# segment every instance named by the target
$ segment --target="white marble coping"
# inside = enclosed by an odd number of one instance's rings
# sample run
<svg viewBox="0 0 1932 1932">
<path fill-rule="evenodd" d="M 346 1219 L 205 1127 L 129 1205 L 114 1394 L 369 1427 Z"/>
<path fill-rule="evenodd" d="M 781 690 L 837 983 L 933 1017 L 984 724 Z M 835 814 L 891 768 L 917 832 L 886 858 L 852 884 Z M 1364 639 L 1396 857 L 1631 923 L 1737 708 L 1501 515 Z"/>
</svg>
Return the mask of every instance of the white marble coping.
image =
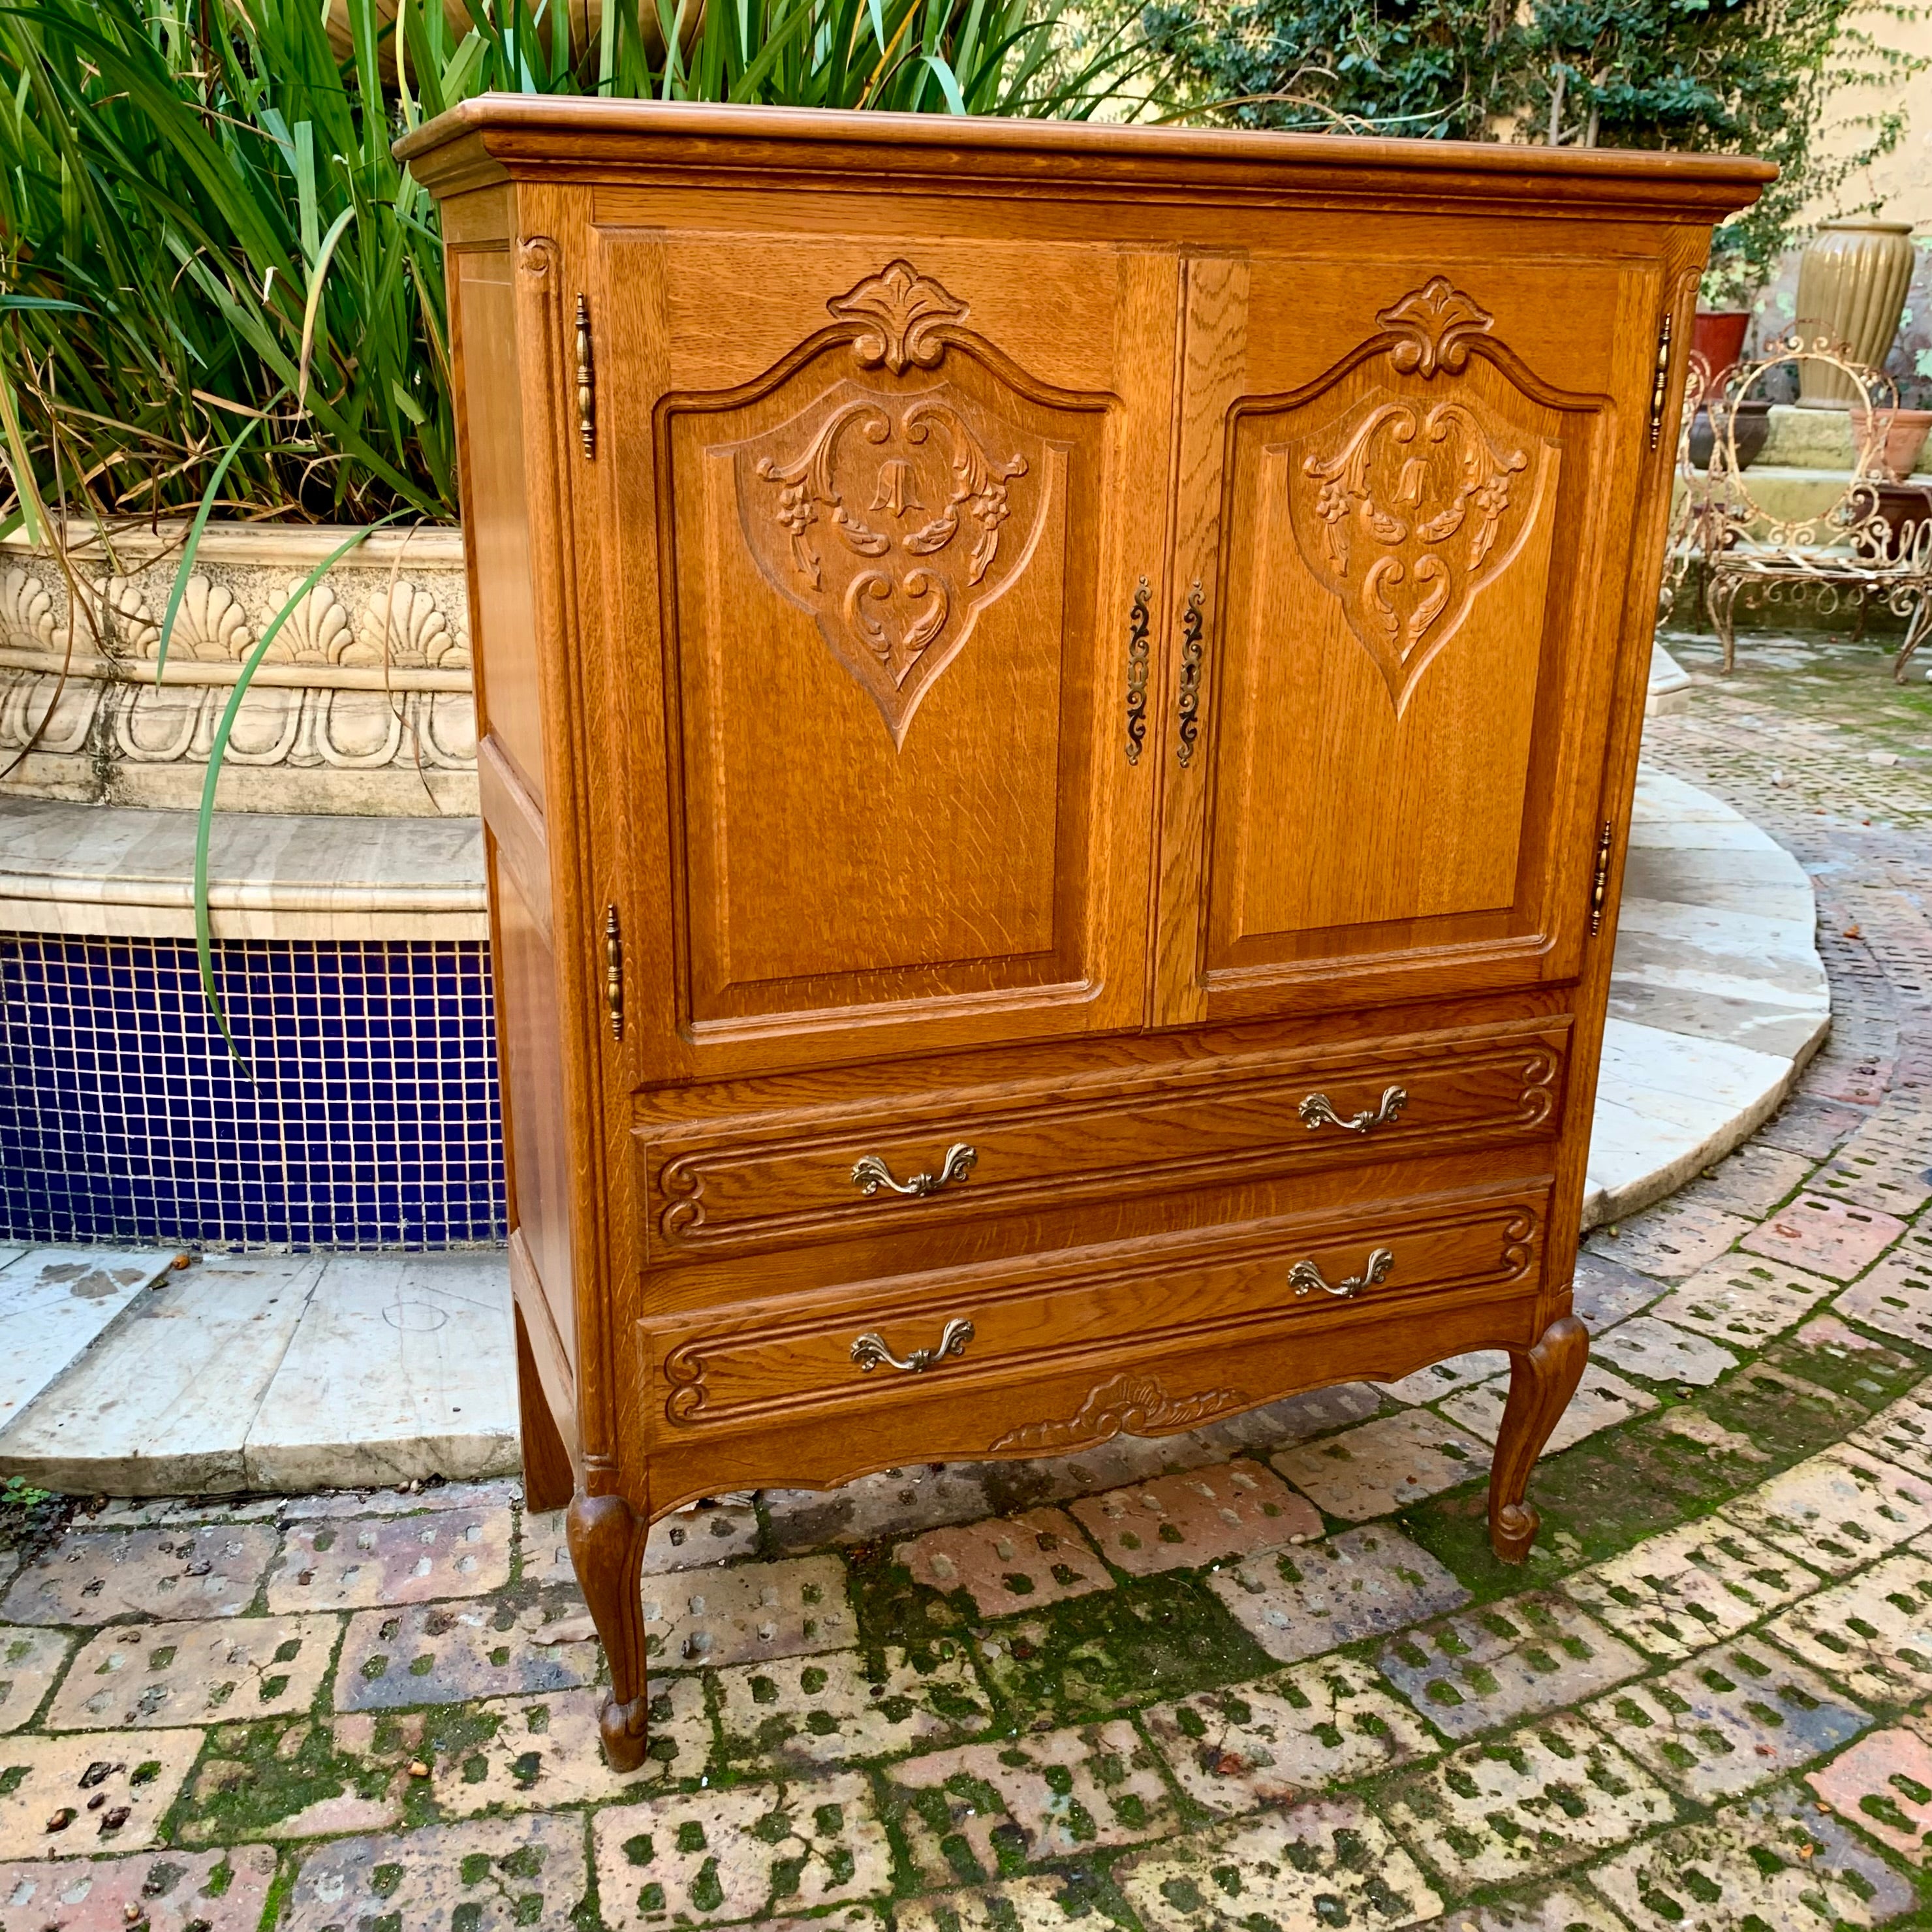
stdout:
<svg viewBox="0 0 1932 1932">
<path fill-rule="evenodd" d="M 213 824 L 210 861 L 212 927 L 217 939 L 485 939 L 488 934 L 480 821 L 472 818 L 414 818 L 218 813 Z M 193 937 L 192 880 L 196 814 L 186 812 L 124 809 L 33 800 L 0 800 L 0 931 L 112 937 Z"/>
<path fill-rule="evenodd" d="M 1777 1108 L 1830 1028 L 1829 986 L 1815 944 L 1815 902 L 1810 879 L 1796 860 L 1759 828 L 1712 795 L 1666 774 L 1640 768 L 1583 1207 L 1586 1228 L 1618 1219 L 1670 1192 L 1738 1144 Z"/>
</svg>

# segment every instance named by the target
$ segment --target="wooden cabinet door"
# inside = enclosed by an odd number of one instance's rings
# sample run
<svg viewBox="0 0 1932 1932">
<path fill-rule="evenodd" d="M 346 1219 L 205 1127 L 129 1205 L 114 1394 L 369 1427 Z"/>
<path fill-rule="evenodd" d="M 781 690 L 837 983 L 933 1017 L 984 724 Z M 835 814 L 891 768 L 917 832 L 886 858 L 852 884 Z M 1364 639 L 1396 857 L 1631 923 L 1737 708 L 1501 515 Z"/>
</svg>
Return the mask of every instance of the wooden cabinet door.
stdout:
<svg viewBox="0 0 1932 1932">
<path fill-rule="evenodd" d="M 1165 533 L 1179 267 L 1174 256 L 1107 245 L 917 237 L 916 224 L 880 197 L 874 236 L 602 229 L 596 376 L 608 516 L 614 520 L 631 755 L 603 776 L 627 795 L 638 857 L 625 925 L 643 1078 L 717 1074 L 1138 1026 L 1145 1016 L 1154 761 L 1126 758 L 1130 628 L 1138 580 L 1159 580 Z"/>
<path fill-rule="evenodd" d="M 1661 288 L 1648 261 L 1526 259 L 1522 243 L 1470 226 L 1467 242 L 1442 252 L 1384 246 L 1361 228 L 1324 256 L 1318 218 L 1307 254 L 1198 256 L 1186 264 L 1177 563 L 1177 623 L 1180 683 L 1195 682 L 1196 711 L 1166 752 L 1156 1012 L 1168 1024 L 1501 988 L 1575 977 L 1580 970 L 1600 826 L 1603 764 L 1619 651 L 1632 649 L 1625 615 L 1636 492 L 1645 462 Z"/>
</svg>

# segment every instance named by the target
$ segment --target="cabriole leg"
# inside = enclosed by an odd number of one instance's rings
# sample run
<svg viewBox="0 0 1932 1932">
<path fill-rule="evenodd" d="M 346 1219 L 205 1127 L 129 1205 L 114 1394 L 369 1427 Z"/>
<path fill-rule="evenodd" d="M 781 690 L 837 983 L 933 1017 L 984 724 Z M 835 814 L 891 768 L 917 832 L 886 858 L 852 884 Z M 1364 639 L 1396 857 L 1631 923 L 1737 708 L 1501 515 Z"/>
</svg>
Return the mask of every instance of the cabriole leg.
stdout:
<svg viewBox="0 0 1932 1932">
<path fill-rule="evenodd" d="M 644 1761 L 647 1741 L 648 1694 L 641 1600 L 641 1570 L 648 1523 L 621 1496 L 576 1495 L 570 1503 L 566 1520 L 572 1563 L 607 1656 L 611 1692 L 600 1714 L 600 1729 L 607 1760 L 614 1771 L 636 1770 Z"/>
<path fill-rule="evenodd" d="M 1524 1498 L 1530 1471 L 1576 1390 L 1588 1358 L 1588 1332 L 1582 1321 L 1568 1315 L 1552 1323 L 1532 1349 L 1511 1352 L 1511 1383 L 1494 1455 L 1490 1490 L 1490 1529 L 1492 1549 L 1499 1560 L 1513 1564 L 1524 1561 L 1538 1530 L 1538 1514 Z"/>
</svg>

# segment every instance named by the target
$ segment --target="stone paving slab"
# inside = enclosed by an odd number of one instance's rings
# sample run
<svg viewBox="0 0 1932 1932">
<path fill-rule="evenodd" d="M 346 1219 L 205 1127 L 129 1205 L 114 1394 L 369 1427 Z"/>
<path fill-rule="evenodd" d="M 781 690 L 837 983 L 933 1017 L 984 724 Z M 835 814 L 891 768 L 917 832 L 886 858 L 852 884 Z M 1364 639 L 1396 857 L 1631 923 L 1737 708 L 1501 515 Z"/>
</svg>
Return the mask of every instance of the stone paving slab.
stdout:
<svg viewBox="0 0 1932 1932">
<path fill-rule="evenodd" d="M 485 1594 L 509 1581 L 514 1520 L 510 1509 L 499 1506 L 477 1510 L 443 1510 L 385 1520 L 324 1521 L 291 1527 L 266 1585 L 267 1606 L 275 1612 L 355 1609 Z"/>
<path fill-rule="evenodd" d="M 637 1772 L 620 1774 L 610 1770 L 602 1753 L 597 1718 L 602 1691 L 580 1690 L 488 1700 L 460 1708 L 431 1712 L 410 1730 L 415 1740 L 407 1756 L 427 1768 L 427 1778 L 412 1778 L 408 1788 L 448 1818 L 638 1798 L 685 1778 L 701 1777 L 711 1756 L 711 1730 L 702 1682 L 693 1676 L 656 1676 L 651 1682 L 650 1737 L 645 1763 Z"/>
<path fill-rule="evenodd" d="M 1817 1175 L 1813 1186 L 1822 1196 L 1897 1217 L 1910 1217 L 1932 1199 L 1932 1105 L 1923 1094 L 1894 1092 L 1862 1124 Z"/>
<path fill-rule="evenodd" d="M 200 1852 L 169 1852 L 97 1860 L 81 1866 L 71 1861 L 28 1861 L 0 1864 L 0 1932 L 129 1932 L 130 1927 L 162 1932 L 256 1932 L 276 1874 L 277 1856 L 272 1847 L 250 1845 Z"/>
<path fill-rule="evenodd" d="M 944 1639 L 932 1653 L 914 1659 L 903 1646 L 887 1646 L 874 1663 L 862 1652 L 836 1652 L 736 1666 L 718 1672 L 718 1714 L 725 1756 L 778 1775 L 862 1760 L 886 1757 L 946 1744 L 985 1730 L 992 1720 L 991 1702 L 980 1684 L 964 1646 Z"/>
<path fill-rule="evenodd" d="M 242 1524 L 133 1532 L 85 1531 L 70 1533 L 57 1547 L 20 1571 L 8 1592 L 0 1615 L 25 1623 L 92 1625 L 131 1615 L 173 1618 L 238 1616 L 253 1602 L 275 1547 L 275 1532 L 265 1525 Z"/>
<path fill-rule="evenodd" d="M 884 1894 L 891 1881 L 891 1850 L 863 1774 L 841 1772 L 808 1784 L 747 1784 L 728 1790 L 662 1796 L 634 1805 L 608 1806 L 593 1814 L 592 1836 L 602 1916 L 610 1932 L 687 1922 L 704 1924 L 766 1918 L 779 1911 L 801 1912 Z"/>
<path fill-rule="evenodd" d="M 452 1604 L 418 1604 L 360 1612 L 351 1616 L 336 1671 L 334 1700 L 339 1710 L 371 1712 L 490 1696 L 572 1689 L 597 1682 L 602 1672 L 602 1653 L 585 1622 L 571 1618 L 568 1626 L 583 1633 L 573 1641 L 538 1642 L 543 1626 L 541 1612 L 520 1616 L 506 1606 L 459 1601 Z"/>
<path fill-rule="evenodd" d="M 1708 1168 L 1685 1190 L 1687 1198 L 1755 1222 L 1800 1190 L 1814 1170 L 1814 1162 L 1802 1153 L 1790 1152 L 1772 1144 L 1762 1135 L 1742 1146 L 1715 1166 Z"/>
<path fill-rule="evenodd" d="M 1743 1630 L 1819 1586 L 1821 1577 L 1779 1549 L 1721 1520 L 1706 1520 L 1663 1532 L 1612 1559 L 1564 1579 L 1564 1592 L 1617 1635 L 1660 1658 L 1682 1658 Z"/>
<path fill-rule="evenodd" d="M 1070 1516 L 1059 1510 L 1042 1509 L 1015 1516 L 928 1532 L 897 1548 L 895 1555 L 916 1581 L 947 1594 L 964 1589 L 983 1616 L 996 1616 L 1028 1610 L 1112 1586 L 1112 1580 Z"/>
<path fill-rule="evenodd" d="M 1376 1660 L 1383 1675 L 1436 1726 L 1456 1740 L 1582 1700 L 1640 1672 L 1646 1667 L 1639 1654 L 1566 1600 L 1550 1596 L 1526 1595 L 1502 1600 L 1413 1630 L 1382 1648 Z"/>
<path fill-rule="evenodd" d="M 45 1719 L 48 1729 L 85 1730 L 205 1724 L 278 1715 L 306 1710 L 314 1702 L 333 1658 L 343 1619 L 322 1616 L 254 1618 L 115 1627 L 92 1637 L 78 1654 Z"/>
<path fill-rule="evenodd" d="M 172 1252 L 50 1248 L 0 1250 L 0 1462 L 8 1461 L 5 1430 L 40 1393 L 110 1329 L 153 1282 L 172 1268 Z"/>
<path fill-rule="evenodd" d="M 1396 1831 L 1438 1877 L 1460 1889 L 1553 1874 L 1676 1820 L 1675 1808 L 1664 1787 L 1574 1713 L 1562 1712 L 1484 1744 L 1472 1745 L 1397 1780 L 1381 1805 Z"/>
<path fill-rule="evenodd" d="M 1383 1394 L 1401 1403 L 1413 1406 L 1431 1404 L 1459 1390 L 1507 1372 L 1510 1364 L 1507 1353 L 1501 1350 L 1480 1350 L 1432 1364 L 1392 1382 L 1374 1384 Z"/>
<path fill-rule="evenodd" d="M 1913 1903 L 1910 1884 L 1839 1822 L 1784 1792 L 1720 1810 L 1709 1822 L 1687 1825 L 1610 1858 L 1591 1873 L 1592 1881 L 1637 1932 L 1756 1932 L 1757 1928 L 1873 1927 L 1895 1918 Z"/>
<path fill-rule="evenodd" d="M 1851 1281 L 1905 1231 L 1905 1222 L 1891 1215 L 1813 1194 L 1802 1195 L 1745 1234 L 1738 1244 L 1747 1250 L 1842 1282 Z"/>
<path fill-rule="evenodd" d="M 1589 1235 L 1589 1250 L 1629 1268 L 1670 1282 L 1690 1277 L 1719 1258 L 1754 1225 L 1749 1219 L 1690 1200 L 1680 1195 Z"/>
<path fill-rule="evenodd" d="M 63 1633 L 46 1628 L 0 1626 L 0 1732 L 16 1731 L 33 1719 L 59 1672 L 71 1647 L 71 1640 Z"/>
<path fill-rule="evenodd" d="M 1273 1678 L 1154 1707 L 1144 1715 L 1148 1732 L 1184 1791 L 1210 1814 L 1228 1816 L 1317 1793 L 1334 1784 L 1352 1782 L 1430 1754 L 1439 1748 L 1427 1726 L 1388 1691 L 1370 1667 L 1356 1659 L 1336 1655 L 1292 1668 Z"/>
<path fill-rule="evenodd" d="M 1900 1856 L 1922 1867 L 1932 1856 L 1932 1744 L 1918 1730 L 1905 1727 L 1875 1732 L 1860 1740 L 1827 1768 L 1808 1774 L 1807 1781 L 1832 1810 Z"/>
<path fill-rule="evenodd" d="M 818 1549 L 830 1544 L 862 1542 L 886 1532 L 898 1534 L 980 1520 L 994 1512 L 981 1470 L 973 1467 L 923 1466 L 879 1472 L 831 1492 L 784 1489 L 762 1492 L 775 1552 L 780 1555 Z"/>
<path fill-rule="evenodd" d="M 1840 1576 L 1932 1528 L 1932 1484 L 1842 1444 L 1798 1464 L 1725 1508 L 1724 1516 L 1828 1576 Z"/>
<path fill-rule="evenodd" d="M 943 1885 L 975 1876 L 1006 1874 L 1046 1860 L 1082 1856 L 1088 1849 L 1138 1843 L 1174 1832 L 1180 1820 L 1156 1760 L 1130 1721 L 1124 1720 L 1039 1732 L 1004 1742 L 970 1744 L 903 1760 L 886 1773 L 891 1790 L 905 1808 L 900 1821 L 914 1867 L 926 1885 Z"/>
<path fill-rule="evenodd" d="M 744 1565 L 719 1572 L 680 1573 L 647 1578 L 643 1596 L 647 1658 L 669 1666 L 698 1664 L 720 1666 L 848 1647 L 858 1634 L 847 1598 L 844 1569 L 837 1557 L 828 1556 Z"/>
<path fill-rule="evenodd" d="M 1593 1435 L 1659 1406 L 1656 1396 L 1593 1361 L 1586 1365 L 1575 1395 L 1559 1418 L 1545 1446 L 1544 1455 L 1555 1455 Z M 1493 1444 L 1499 1432 L 1509 1390 L 1507 1377 L 1465 1390 L 1442 1405 L 1443 1415 L 1484 1441 Z"/>
<path fill-rule="evenodd" d="M 1748 1640 L 1706 1651 L 1652 1680 L 1634 1683 L 1585 1708 L 1584 1714 L 1664 1784 L 1700 1802 L 1735 1798 L 1840 1748 L 1873 1723 L 1870 1715 L 1770 1646 Z"/>
<path fill-rule="evenodd" d="M 1932 1694 L 1932 1559 L 1916 1548 L 1894 1555 L 1835 1586 L 1800 1601 L 1766 1625 L 1766 1634 L 1844 1685 L 1853 1696 L 1874 1706 L 1895 1708 Z"/>
<path fill-rule="evenodd" d="M 1514 1897 L 1476 1906 L 1463 1906 L 1412 1929 L 1413 1932 L 1628 1932 L 1628 1927 L 1600 1900 L 1588 1893 L 1580 1882 L 1533 1886 Z"/>
<path fill-rule="evenodd" d="M 1592 1252 L 1587 1246 L 1577 1255 L 1573 1286 L 1573 1311 L 1595 1335 L 1656 1302 L 1666 1291 L 1668 1284 Z"/>
<path fill-rule="evenodd" d="M 311 1850 L 301 1864 L 281 1924 L 281 1932 L 340 1932 L 388 1923 L 412 1932 L 509 1932 L 512 1927 L 566 1926 L 590 1888 L 581 1822 L 568 1814 L 474 1821 L 424 1827 L 409 1833 L 340 1839 Z"/>
<path fill-rule="evenodd" d="M 1880 1262 L 1844 1291 L 1832 1306 L 1842 1318 L 1932 1350 L 1932 1228 L 1922 1224 L 1916 1227 Z"/>
<path fill-rule="evenodd" d="M 1486 1444 L 1426 1411 L 1410 1411 L 1373 1420 L 1334 1436 L 1286 1451 L 1273 1458 L 1274 1468 L 1328 1514 L 1354 1522 L 1378 1516 L 1487 1473 L 1488 1452 Z"/>
<path fill-rule="evenodd" d="M 1084 1916 L 1090 1911 L 1076 1883 L 1055 1874 L 1017 1878 L 997 1886 L 930 1893 L 898 1904 L 894 1912 L 897 1932 L 1064 1932 L 1070 1918 Z"/>
<path fill-rule="evenodd" d="M 73 1858 L 138 1850 L 151 1844 L 202 1746 L 201 1734 L 189 1730 L 145 1732 L 106 1732 L 64 1736 L 10 1736 L 0 1740 L 0 1860 L 47 1856 Z"/>
<path fill-rule="evenodd" d="M 1356 1528 L 1298 1550 L 1241 1562 L 1208 1578 L 1208 1586 L 1264 1651 L 1280 1662 L 1293 1662 L 1349 1642 L 1399 1630 L 1466 1602 L 1469 1592 L 1439 1561 L 1391 1528 Z"/>
<path fill-rule="evenodd" d="M 1648 1313 L 1639 1315 L 1592 1339 L 1592 1353 L 1630 1374 L 1662 1384 L 1708 1387 L 1738 1365 L 1738 1357 L 1703 1335 L 1694 1334 Z"/>
<path fill-rule="evenodd" d="M 1359 1801 L 1340 1798 L 1309 1802 L 1181 1838 L 1124 1859 L 1114 1870 L 1115 1882 L 1148 1932 L 1251 1932 L 1257 1925 L 1286 1928 L 1330 1925 L 1382 1929 L 1408 1926 L 1439 1912 L 1442 1902 L 1408 1853 Z"/>
<path fill-rule="evenodd" d="M 1318 1513 L 1270 1469 L 1252 1462 L 1237 1462 L 1217 1469 L 1200 1469 L 1072 1502 L 1069 1509 L 1108 1562 L 1133 1576 L 1179 1568 L 1193 1568 L 1321 1536 L 1323 1526 Z"/>
<path fill-rule="evenodd" d="M 1735 1254 L 1706 1268 L 1654 1305 L 1650 1313 L 1678 1328 L 1705 1334 L 1732 1349 L 1754 1349 L 1815 1313 L 1838 1289 L 1832 1281 L 1766 1259 Z"/>
</svg>

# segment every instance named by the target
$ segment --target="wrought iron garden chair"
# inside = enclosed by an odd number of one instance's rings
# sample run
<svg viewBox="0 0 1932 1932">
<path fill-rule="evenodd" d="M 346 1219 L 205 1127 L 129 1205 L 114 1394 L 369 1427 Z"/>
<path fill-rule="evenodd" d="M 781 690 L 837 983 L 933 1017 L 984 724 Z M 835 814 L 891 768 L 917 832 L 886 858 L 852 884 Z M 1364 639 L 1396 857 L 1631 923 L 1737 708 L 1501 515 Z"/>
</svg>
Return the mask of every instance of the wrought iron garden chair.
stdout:
<svg viewBox="0 0 1932 1932">
<path fill-rule="evenodd" d="M 1722 645 L 1724 672 L 1735 668 L 1735 610 L 1741 599 L 1747 609 L 1810 599 L 1822 614 L 1850 604 L 1863 613 L 1877 603 L 1906 621 L 1893 672 L 1900 682 L 1932 622 L 1932 516 L 1907 510 L 1881 459 L 1892 412 L 1899 406 L 1896 386 L 1885 374 L 1850 362 L 1828 339 L 1790 337 L 1769 356 L 1736 366 L 1708 391 L 1694 362 L 1679 454 L 1685 482 L 1676 507 L 1666 599 L 1680 588 L 1693 559 L 1703 563 L 1705 607 Z M 1844 489 L 1827 508 L 1804 517 L 1780 518 L 1752 495 L 1748 472 L 1737 458 L 1739 404 L 1770 392 L 1774 371 L 1821 362 L 1840 371 L 1853 387 L 1854 466 Z M 1707 406 L 1712 435 L 1708 462 L 1700 468 L 1690 458 L 1691 430 L 1699 404 Z"/>
</svg>

